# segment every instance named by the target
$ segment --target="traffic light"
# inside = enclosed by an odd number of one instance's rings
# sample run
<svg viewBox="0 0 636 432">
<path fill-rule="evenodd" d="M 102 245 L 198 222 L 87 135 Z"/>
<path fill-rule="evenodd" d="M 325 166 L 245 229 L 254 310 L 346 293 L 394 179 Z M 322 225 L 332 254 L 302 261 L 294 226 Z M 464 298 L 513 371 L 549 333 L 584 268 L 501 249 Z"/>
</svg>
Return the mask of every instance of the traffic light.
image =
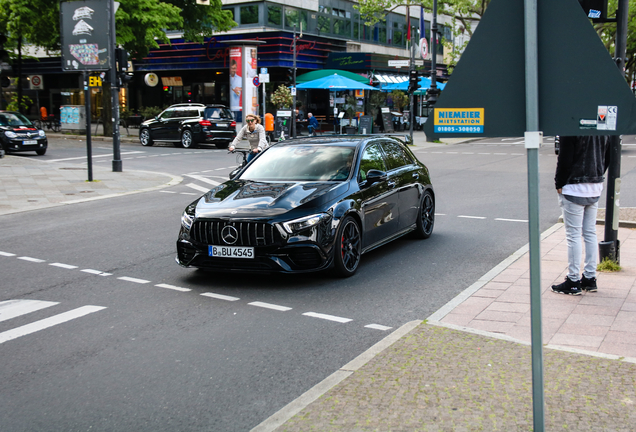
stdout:
<svg viewBox="0 0 636 432">
<path fill-rule="evenodd" d="M 293 70 L 292 68 L 288 68 L 287 71 L 287 82 L 291 83 L 289 84 L 293 83 Z"/>
<path fill-rule="evenodd" d="M 116 48 L 116 60 L 118 64 L 118 70 L 120 79 L 122 84 L 128 83 L 133 79 L 132 75 L 128 74 L 128 53 L 125 49 L 121 48 Z"/>
<path fill-rule="evenodd" d="M 421 86 L 419 82 L 419 75 L 417 70 L 410 70 L 409 73 L 409 80 L 408 93 L 413 93 L 418 90 Z"/>
</svg>

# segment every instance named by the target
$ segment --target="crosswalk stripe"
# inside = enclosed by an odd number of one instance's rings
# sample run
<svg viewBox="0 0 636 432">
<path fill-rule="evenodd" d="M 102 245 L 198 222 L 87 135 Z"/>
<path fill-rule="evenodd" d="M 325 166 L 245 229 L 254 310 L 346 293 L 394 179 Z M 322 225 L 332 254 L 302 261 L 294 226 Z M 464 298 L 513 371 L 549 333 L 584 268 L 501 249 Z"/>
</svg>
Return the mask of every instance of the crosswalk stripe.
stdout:
<svg viewBox="0 0 636 432">
<path fill-rule="evenodd" d="M 92 313 L 105 309 L 107 307 L 95 306 L 88 305 L 90 306 L 85 306 L 47 318 L 25 325 L 0 333 L 0 344 L 39 331 Z"/>
<path fill-rule="evenodd" d="M 18 259 L 27 261 L 31 262 L 40 263 L 45 262 L 45 260 L 35 258 L 26 256 L 21 256 L 23 257 L 18 257 Z"/>
<path fill-rule="evenodd" d="M 0 251 L 0 256 L 12 257 L 17 255 L 16 254 Z"/>
<path fill-rule="evenodd" d="M 190 177 L 196 180 L 213 185 L 214 186 L 218 186 L 220 183 L 214 180 L 212 180 L 206 177 L 197 175 L 187 175 Z"/>
<path fill-rule="evenodd" d="M 347 323 L 353 320 L 351 319 L 345 318 L 326 314 L 311 312 L 306 312 L 308 313 L 303 313 L 302 315 L 311 317 L 316 318 L 328 320 L 343 323 Z"/>
<path fill-rule="evenodd" d="M 77 266 L 71 265 L 55 262 L 57 263 L 51 263 L 48 265 L 53 266 L 68 269 L 75 269 L 79 267 Z"/>
<path fill-rule="evenodd" d="M 156 284 L 155 286 L 157 287 L 174 290 L 182 292 L 187 292 L 191 291 L 191 289 L 185 288 L 167 284 Z"/>
<path fill-rule="evenodd" d="M 120 277 L 117 279 L 121 280 L 135 283 L 142 284 L 150 283 L 150 281 L 148 280 L 139 279 L 130 277 L 123 276 L 125 277 Z"/>
<path fill-rule="evenodd" d="M 209 188 L 206 188 L 193 183 L 190 183 L 186 185 L 186 186 L 202 192 L 204 192 L 204 193 L 209 191 Z"/>
<path fill-rule="evenodd" d="M 31 300 L 10 300 L 6 301 L 0 302 L 0 322 L 4 321 L 26 314 L 59 304 L 58 302 Z"/>
</svg>

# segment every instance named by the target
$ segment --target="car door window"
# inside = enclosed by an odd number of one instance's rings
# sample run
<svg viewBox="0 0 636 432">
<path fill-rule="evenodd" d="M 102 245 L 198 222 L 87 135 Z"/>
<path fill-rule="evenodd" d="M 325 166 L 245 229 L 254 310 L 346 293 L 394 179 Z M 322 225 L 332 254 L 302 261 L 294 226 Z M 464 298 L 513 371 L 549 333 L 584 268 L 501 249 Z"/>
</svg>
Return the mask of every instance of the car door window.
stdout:
<svg viewBox="0 0 636 432">
<path fill-rule="evenodd" d="M 393 170 L 398 169 L 403 166 L 412 164 L 412 161 L 405 151 L 398 143 L 394 142 L 383 142 L 382 146 L 385 152 L 386 159 L 389 170 Z"/>
<path fill-rule="evenodd" d="M 165 120 L 172 118 L 174 115 L 174 110 L 171 110 L 169 109 L 160 114 L 160 119 Z"/>
<path fill-rule="evenodd" d="M 382 171 L 386 171 L 386 167 L 380 146 L 377 144 L 374 144 L 367 146 L 363 153 L 360 164 L 360 167 L 358 175 L 358 181 L 366 181 L 366 175 L 369 170 L 373 169 Z"/>
</svg>

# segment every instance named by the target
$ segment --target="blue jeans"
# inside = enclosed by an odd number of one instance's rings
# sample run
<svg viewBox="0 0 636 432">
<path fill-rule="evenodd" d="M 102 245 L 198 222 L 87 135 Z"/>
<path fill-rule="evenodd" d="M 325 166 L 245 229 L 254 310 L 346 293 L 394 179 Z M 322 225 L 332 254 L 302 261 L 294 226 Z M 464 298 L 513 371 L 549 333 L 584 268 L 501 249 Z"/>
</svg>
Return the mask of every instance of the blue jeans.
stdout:
<svg viewBox="0 0 636 432">
<path fill-rule="evenodd" d="M 561 194 L 558 195 L 560 208 L 562 209 L 568 249 L 568 278 L 573 281 L 580 280 L 580 272 L 582 252 L 582 238 L 585 245 L 585 258 L 583 274 L 586 278 L 592 278 L 596 276 L 596 270 L 598 259 L 596 225 L 598 202 L 591 205 L 582 205 L 576 204 L 568 200 Z"/>
<path fill-rule="evenodd" d="M 247 163 L 248 163 L 259 153 L 250 152 L 249 154 L 248 152 L 247 159 Z"/>
<path fill-rule="evenodd" d="M 310 135 L 313 135 L 315 130 L 315 127 L 311 125 L 308 126 L 308 131 Z"/>
</svg>

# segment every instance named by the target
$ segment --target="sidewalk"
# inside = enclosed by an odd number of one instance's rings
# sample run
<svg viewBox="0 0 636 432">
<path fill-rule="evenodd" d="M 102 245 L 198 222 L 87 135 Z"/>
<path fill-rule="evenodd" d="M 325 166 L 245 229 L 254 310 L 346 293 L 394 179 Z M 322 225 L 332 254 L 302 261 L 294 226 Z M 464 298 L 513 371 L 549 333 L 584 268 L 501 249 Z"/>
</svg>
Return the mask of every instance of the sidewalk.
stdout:
<svg viewBox="0 0 636 432">
<path fill-rule="evenodd" d="M 42 161 L 34 157 L 25 157 L 8 155 L 0 160 L 0 215 L 75 203 L 164 188 L 182 182 L 181 177 L 163 173 L 125 170 L 121 172 L 115 172 L 104 167 L 93 165 L 93 182 L 89 182 L 87 167 L 76 164 L 55 162 L 51 163 Z"/>
</svg>

